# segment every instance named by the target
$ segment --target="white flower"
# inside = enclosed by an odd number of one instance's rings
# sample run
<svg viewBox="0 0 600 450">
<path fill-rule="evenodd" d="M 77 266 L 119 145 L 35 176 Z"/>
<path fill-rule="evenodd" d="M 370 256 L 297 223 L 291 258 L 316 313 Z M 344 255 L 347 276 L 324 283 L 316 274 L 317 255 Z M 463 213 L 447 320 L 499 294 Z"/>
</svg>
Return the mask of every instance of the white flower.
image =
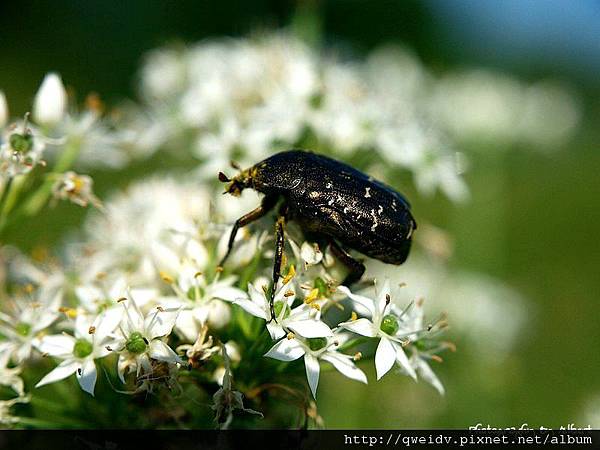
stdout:
<svg viewBox="0 0 600 450">
<path fill-rule="evenodd" d="M 335 350 L 340 343 L 336 336 L 328 338 L 321 337 L 308 339 L 296 338 L 289 339 L 287 338 L 282 339 L 273 346 L 265 355 L 265 356 L 284 361 L 293 361 L 303 356 L 304 360 L 307 378 L 312 393 L 315 398 L 319 379 L 320 370 L 319 359 L 330 363 L 341 373 L 347 377 L 367 384 L 367 378 L 363 371 L 356 367 L 353 356 L 343 354 Z"/>
<path fill-rule="evenodd" d="M 57 319 L 63 291 L 52 289 L 40 289 L 34 293 L 35 298 L 20 297 L 14 300 L 14 310 L 12 314 L 0 313 L 0 331 L 7 339 L 9 344 L 5 351 L 9 352 L 14 362 L 20 364 L 31 356 L 32 347 L 40 341 L 38 335 Z"/>
<path fill-rule="evenodd" d="M 63 359 L 61 363 L 38 382 L 35 387 L 39 387 L 62 380 L 75 373 L 81 389 L 94 396 L 94 390 L 97 378 L 95 360 L 106 356 L 111 353 L 106 347 L 108 340 L 112 338 L 112 333 L 120 322 L 122 314 L 120 308 L 114 307 L 95 317 L 82 311 L 77 314 L 74 329 L 74 336 L 66 334 L 44 336 L 37 345 L 38 350 L 47 355 Z"/>
<path fill-rule="evenodd" d="M 248 283 L 248 295 L 243 298 L 236 299 L 234 303 L 238 305 L 251 314 L 267 321 L 267 328 L 271 336 L 275 340 L 285 336 L 289 330 L 306 338 L 312 338 L 332 336 L 332 331 L 319 317 L 318 311 L 304 303 L 292 309 L 295 298 L 295 294 L 292 283 L 292 276 L 287 280 L 283 280 L 274 297 L 274 308 L 277 320 L 271 320 L 271 312 L 269 299 L 264 291 L 260 291 L 252 284 Z"/>
<path fill-rule="evenodd" d="M 0 385 L 7 386 L 20 396 L 24 395 L 24 385 L 23 381 L 19 375 L 21 371 L 21 367 L 17 366 L 12 368 L 7 367 L 10 361 L 11 351 L 11 342 L 2 342 L 0 345 Z"/>
<path fill-rule="evenodd" d="M 170 243 L 154 243 L 153 248 L 154 259 L 162 280 L 169 284 L 177 296 L 177 300 L 171 303 L 178 305 L 181 309 L 176 325 L 176 330 L 185 337 L 188 341 L 193 342 L 199 334 L 201 326 L 207 323 L 213 329 L 223 328 L 229 321 L 231 316 L 230 307 L 225 301 L 231 302 L 244 295 L 243 291 L 232 286 L 236 279 L 232 276 L 221 279 L 218 269 L 210 281 L 205 271 L 209 262 L 208 251 L 202 242 L 187 236 L 172 233 Z"/>
<path fill-rule="evenodd" d="M 159 293 L 157 289 L 149 288 L 128 288 L 126 277 L 120 276 L 114 279 L 105 279 L 106 274 L 102 274 L 91 283 L 85 283 L 75 287 L 75 294 L 82 308 L 91 313 L 99 313 L 104 309 L 112 306 L 120 299 L 127 296 L 129 291 L 136 300 L 137 307 L 146 308 L 153 304 L 159 297 Z"/>
<path fill-rule="evenodd" d="M 101 204 L 98 198 L 93 194 L 93 181 L 90 176 L 77 174 L 72 171 L 68 171 L 60 176 L 55 183 L 52 189 L 55 198 L 63 200 L 68 200 L 80 206 L 85 207 L 90 203 L 97 207 L 101 207 Z"/>
<path fill-rule="evenodd" d="M 400 327 L 401 323 L 396 315 L 391 312 L 390 303 L 390 291 L 389 280 L 385 279 L 378 296 L 375 300 L 359 295 L 353 294 L 346 286 L 341 286 L 337 289 L 345 294 L 356 303 L 369 311 L 372 319 L 361 318 L 340 324 L 341 327 L 358 334 L 368 337 L 380 339 L 375 356 L 375 361 L 378 380 L 386 374 L 393 366 L 396 361 L 412 378 L 416 379 L 416 373 L 404 351 L 402 346 L 409 342 L 405 339 L 414 334 L 416 330 L 409 331 Z"/>
<path fill-rule="evenodd" d="M 153 178 L 130 186 L 126 192 L 118 195 L 105 204 L 103 214 L 93 216 L 86 224 L 88 235 L 92 237 L 87 247 L 94 250 L 93 257 L 86 260 L 86 266 L 95 261 L 102 264 L 94 264 L 94 274 L 99 271 L 110 272 L 114 268 L 131 274 L 132 283 L 145 285 L 156 281 L 155 252 L 152 243 L 161 242 L 165 235 L 179 235 L 182 241 L 203 231 L 209 221 L 210 198 L 208 192 L 195 182 L 165 178 Z"/>
<path fill-rule="evenodd" d="M 136 371 L 137 378 L 144 374 L 152 373 L 152 359 L 172 364 L 178 364 L 182 362 L 178 355 L 161 339 L 169 335 L 174 327 L 180 308 L 164 308 L 157 306 L 155 310 L 151 311 L 145 316 L 141 312 L 134 298 L 130 292 L 127 299 L 123 301 L 125 312 L 121 323 L 117 331 L 117 338 L 109 344 L 110 348 L 119 353 L 118 366 L 118 374 L 123 384 L 126 371 Z"/>
<path fill-rule="evenodd" d="M 42 156 L 46 146 L 45 141 L 46 138 L 39 132 L 37 128 L 30 126 L 26 120 L 12 124 L 3 130 L 3 135 L 0 139 L 0 176 L 11 178 L 12 177 L 30 172 L 36 165 L 42 163 Z"/>
<path fill-rule="evenodd" d="M 33 112 L 33 117 L 36 122 L 42 125 L 51 126 L 61 121 L 65 114 L 67 105 L 67 95 L 61 79 L 59 75 L 55 73 L 48 73 L 45 77 L 34 99 Z"/>
<path fill-rule="evenodd" d="M 9 114 L 8 106 L 6 98 L 4 92 L 0 90 L 0 128 L 4 127 L 7 123 L 8 122 Z"/>
</svg>

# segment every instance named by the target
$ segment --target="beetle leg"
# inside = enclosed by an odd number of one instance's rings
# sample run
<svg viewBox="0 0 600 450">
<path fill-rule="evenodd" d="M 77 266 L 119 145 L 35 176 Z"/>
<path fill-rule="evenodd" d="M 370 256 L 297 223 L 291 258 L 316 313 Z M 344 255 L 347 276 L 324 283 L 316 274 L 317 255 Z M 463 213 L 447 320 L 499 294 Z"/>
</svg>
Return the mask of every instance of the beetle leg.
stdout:
<svg viewBox="0 0 600 450">
<path fill-rule="evenodd" d="M 365 271 L 365 267 L 363 263 L 359 261 L 354 258 L 346 251 L 335 241 L 331 239 L 330 243 L 330 247 L 335 256 L 347 267 L 350 271 L 343 281 L 341 285 L 349 286 L 356 282 L 361 278 Z"/>
<path fill-rule="evenodd" d="M 285 238 L 284 233 L 285 216 L 279 215 L 276 224 L 276 241 L 273 272 L 273 284 L 270 295 L 270 309 L 271 317 L 269 321 L 274 320 L 277 322 L 274 305 L 274 301 L 275 293 L 281 272 L 281 267 L 284 249 Z"/>
<path fill-rule="evenodd" d="M 235 222 L 229 238 L 227 252 L 220 262 L 219 266 L 223 266 L 228 257 L 232 251 L 234 242 L 239 228 L 243 227 L 259 219 L 269 212 L 277 203 L 277 196 L 267 196 L 264 197 L 260 206 L 241 217 Z"/>
</svg>

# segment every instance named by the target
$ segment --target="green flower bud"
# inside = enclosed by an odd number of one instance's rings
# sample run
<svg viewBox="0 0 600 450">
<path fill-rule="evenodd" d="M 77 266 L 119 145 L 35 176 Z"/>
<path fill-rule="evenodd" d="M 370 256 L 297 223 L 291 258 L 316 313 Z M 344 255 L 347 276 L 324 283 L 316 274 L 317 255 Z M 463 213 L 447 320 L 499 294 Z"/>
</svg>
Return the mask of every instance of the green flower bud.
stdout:
<svg viewBox="0 0 600 450">
<path fill-rule="evenodd" d="M 85 339 L 78 339 L 75 343 L 73 353 L 77 358 L 84 358 L 91 354 L 93 350 L 92 343 Z"/>
<path fill-rule="evenodd" d="M 311 350 L 316 351 L 323 349 L 327 344 L 327 339 L 323 337 L 318 337 L 320 338 L 311 338 L 307 339 L 307 341 L 308 345 Z"/>
<path fill-rule="evenodd" d="M 14 133 L 9 137 L 9 142 L 11 147 L 15 152 L 24 153 L 30 151 L 33 147 L 33 136 L 28 133 L 24 134 Z"/>
<path fill-rule="evenodd" d="M 31 325 L 22 321 L 15 326 L 15 330 L 19 335 L 24 336 L 28 336 L 31 331 Z"/>
<path fill-rule="evenodd" d="M 385 333 L 392 336 L 395 335 L 399 328 L 398 319 L 393 315 L 389 314 L 384 316 L 381 323 L 380 329 Z"/>
<path fill-rule="evenodd" d="M 137 354 L 143 353 L 147 348 L 148 344 L 147 345 L 147 340 L 143 337 L 141 333 L 137 332 L 133 332 L 129 337 L 125 345 L 125 347 L 130 353 Z"/>
</svg>

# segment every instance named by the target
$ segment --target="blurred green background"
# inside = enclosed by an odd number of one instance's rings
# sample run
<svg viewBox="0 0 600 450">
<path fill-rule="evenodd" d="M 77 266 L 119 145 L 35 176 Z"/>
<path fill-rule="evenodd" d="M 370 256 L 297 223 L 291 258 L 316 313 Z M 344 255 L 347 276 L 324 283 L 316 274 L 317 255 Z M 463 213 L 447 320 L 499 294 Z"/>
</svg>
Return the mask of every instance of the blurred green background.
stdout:
<svg viewBox="0 0 600 450">
<path fill-rule="evenodd" d="M 241 36 L 267 29 L 289 27 L 307 39 L 338 48 L 358 58 L 380 43 L 398 42 L 412 49 L 432 71 L 441 73 L 459 67 L 486 66 L 529 80 L 553 77 L 576 89 L 584 111 L 579 130 L 566 146 L 550 153 L 535 152 L 520 145 L 461 149 L 472 159 L 466 178 L 473 198 L 462 206 L 449 203 L 441 194 L 427 200 L 412 195 L 415 212 L 426 211 L 426 220 L 446 230 L 455 238 L 455 252 L 449 264 L 454 268 L 472 270 L 498 277 L 527 297 L 525 330 L 507 358 L 497 363 L 476 364 L 480 356 L 466 343 L 456 340 L 458 351 L 436 368 L 448 391 L 444 398 L 424 384 L 414 386 L 409 378 L 391 376 L 365 387 L 329 373 L 323 375 L 318 405 L 328 427 L 344 428 L 407 427 L 464 427 L 480 422 L 497 426 L 521 425 L 556 427 L 574 422 L 579 426 L 591 399 L 600 395 L 600 317 L 598 307 L 600 287 L 600 205 L 600 145 L 600 69 L 600 31 L 587 21 L 600 24 L 600 5 L 582 1 L 572 14 L 558 14 L 562 2 L 550 2 L 543 15 L 536 14 L 535 2 L 521 2 L 525 9 L 516 8 L 517 2 L 506 2 L 505 10 L 498 11 L 500 2 L 475 2 L 358 1 L 181 1 L 73 2 L 1 2 L 0 7 L 0 86 L 7 95 L 13 117 L 25 113 L 44 74 L 55 69 L 82 100 L 89 91 L 97 91 L 109 105 L 136 94 L 136 75 L 145 51 L 167 43 L 196 41 L 211 36 Z M 86 211 L 63 204 L 46 212 L 42 219 L 26 229 L 12 230 L 9 239 L 27 251 L 39 245 L 58 246 L 60 225 L 74 230 L 82 221 Z M 122 175 L 117 179 L 109 173 L 95 176 L 96 192 L 102 199 L 113 189 L 130 181 Z M 511 32 L 513 39 L 502 39 L 502 32 Z M 503 327 L 503 317 L 496 317 L 496 327 Z M 527 27 L 527 34 L 513 32 Z"/>
</svg>

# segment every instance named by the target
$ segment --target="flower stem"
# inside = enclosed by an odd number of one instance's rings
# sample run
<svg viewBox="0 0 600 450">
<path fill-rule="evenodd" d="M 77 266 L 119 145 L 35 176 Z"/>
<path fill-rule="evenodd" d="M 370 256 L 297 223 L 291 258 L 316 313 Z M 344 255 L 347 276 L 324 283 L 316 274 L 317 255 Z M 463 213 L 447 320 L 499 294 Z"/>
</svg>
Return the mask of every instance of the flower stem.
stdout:
<svg viewBox="0 0 600 450">
<path fill-rule="evenodd" d="M 41 187 L 31 195 L 27 202 L 22 206 L 20 212 L 26 216 L 32 216 L 38 213 L 42 207 L 46 204 L 52 192 L 52 187 L 54 183 L 53 177 L 47 177 Z M 75 139 L 68 143 L 65 148 L 55 166 L 52 172 L 59 173 L 63 173 L 71 167 L 77 158 L 80 148 L 80 143 L 78 139 Z"/>
</svg>

